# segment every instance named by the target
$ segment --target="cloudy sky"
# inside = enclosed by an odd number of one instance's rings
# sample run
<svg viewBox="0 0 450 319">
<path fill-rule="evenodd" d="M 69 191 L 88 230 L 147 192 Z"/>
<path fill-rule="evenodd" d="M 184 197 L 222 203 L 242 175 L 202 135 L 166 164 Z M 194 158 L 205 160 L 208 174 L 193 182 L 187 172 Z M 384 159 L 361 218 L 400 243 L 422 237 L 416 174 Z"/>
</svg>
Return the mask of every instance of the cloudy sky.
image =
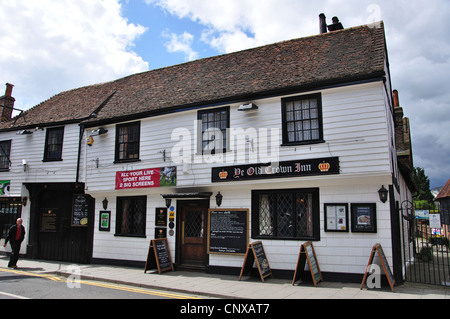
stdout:
<svg viewBox="0 0 450 319">
<path fill-rule="evenodd" d="M 0 0 L 0 96 L 4 91 L 4 84 L 8 82 L 15 85 L 13 93 L 17 108 L 27 109 L 62 91 L 83 86 L 112 80 L 135 73 L 284 40 L 319 34 L 318 15 L 324 12 L 330 24 L 332 16 L 338 16 L 345 28 L 383 20 L 385 24 L 393 86 L 400 91 L 400 103 L 411 122 L 415 166 L 423 167 L 430 178 L 432 187 L 443 185 L 450 177 L 450 35 L 447 30 L 450 16 L 450 0 L 409 1 L 405 0 L 332 0 L 318 1 L 296 0 L 40 0 Z"/>
</svg>

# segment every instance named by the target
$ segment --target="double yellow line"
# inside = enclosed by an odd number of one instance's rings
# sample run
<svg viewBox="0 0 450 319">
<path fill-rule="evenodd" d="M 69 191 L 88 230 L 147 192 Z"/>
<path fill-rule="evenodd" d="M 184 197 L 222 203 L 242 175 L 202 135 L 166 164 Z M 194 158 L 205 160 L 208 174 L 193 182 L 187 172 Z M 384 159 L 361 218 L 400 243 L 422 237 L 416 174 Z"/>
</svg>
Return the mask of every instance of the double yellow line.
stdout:
<svg viewBox="0 0 450 319">
<path fill-rule="evenodd" d="M 184 295 L 168 293 L 160 291 L 156 291 L 140 288 L 131 287 L 113 284 L 98 282 L 94 281 L 78 280 L 74 280 L 66 279 L 51 275 L 33 273 L 19 270 L 0 268 L 0 271 L 5 272 L 13 273 L 28 276 L 39 277 L 48 279 L 57 282 L 69 282 L 73 284 L 77 284 L 77 283 L 104 288 L 124 291 L 129 292 L 163 297 L 177 299 L 199 299 L 201 298 Z"/>
<path fill-rule="evenodd" d="M 0 268 L 0 271 L 5 272 L 13 273 L 28 276 L 39 277 L 49 279 L 56 282 L 59 281 L 59 282 L 63 282 L 66 281 L 58 277 L 49 275 L 33 273 L 23 271 L 19 270 L 9 269 L 4 268 Z"/>
</svg>

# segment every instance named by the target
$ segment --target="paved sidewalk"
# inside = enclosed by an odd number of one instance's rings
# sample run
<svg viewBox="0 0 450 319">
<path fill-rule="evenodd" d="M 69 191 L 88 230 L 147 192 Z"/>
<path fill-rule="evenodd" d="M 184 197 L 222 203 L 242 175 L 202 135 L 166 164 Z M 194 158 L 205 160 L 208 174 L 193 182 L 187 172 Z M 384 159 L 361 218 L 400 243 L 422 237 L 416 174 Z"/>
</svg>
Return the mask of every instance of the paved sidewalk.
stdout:
<svg viewBox="0 0 450 319">
<path fill-rule="evenodd" d="M 392 293 L 389 287 L 383 287 L 379 289 L 370 289 L 364 288 L 360 291 L 360 284 L 328 282 L 320 282 L 316 288 L 310 283 L 300 283 L 293 287 L 290 280 L 269 278 L 263 284 L 258 277 L 243 277 L 240 282 L 238 276 L 215 275 L 203 273 L 184 271 L 165 272 L 161 275 L 151 270 L 144 274 L 144 269 L 125 267 L 98 265 L 77 265 L 81 271 L 81 279 L 104 281 L 154 289 L 162 289 L 174 292 L 187 293 L 219 298 L 260 299 L 450 299 L 450 288 L 436 286 L 409 284 L 395 287 L 395 293 Z M 69 266 L 74 264 L 57 262 L 25 259 L 21 258 L 18 262 L 20 271 L 42 274 L 54 274 L 67 277 L 74 274 Z M 6 256 L 0 256 L 0 267 L 6 267 L 8 259 Z"/>
</svg>

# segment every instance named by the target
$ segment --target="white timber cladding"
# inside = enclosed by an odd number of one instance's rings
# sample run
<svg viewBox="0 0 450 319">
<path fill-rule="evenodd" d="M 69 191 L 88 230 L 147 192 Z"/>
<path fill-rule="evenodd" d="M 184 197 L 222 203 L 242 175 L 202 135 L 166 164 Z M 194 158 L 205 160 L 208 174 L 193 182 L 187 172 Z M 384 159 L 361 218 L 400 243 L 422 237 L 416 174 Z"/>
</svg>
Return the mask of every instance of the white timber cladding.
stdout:
<svg viewBox="0 0 450 319">
<path fill-rule="evenodd" d="M 166 115 L 141 119 L 140 162 L 114 164 L 115 140 L 115 125 L 102 126 L 109 131 L 106 135 L 94 136 L 93 146 L 82 145 L 86 152 L 84 157 L 86 191 L 96 199 L 94 245 L 93 258 L 140 261 L 146 261 L 149 243 L 155 232 L 155 208 L 165 206 L 161 193 L 200 191 L 214 192 L 210 202 L 210 208 L 217 208 L 214 196 L 219 190 L 223 196 L 222 208 L 250 208 L 251 221 L 251 191 L 260 189 L 319 188 L 320 206 L 320 241 L 313 243 L 322 272 L 364 273 L 372 247 L 376 243 L 381 243 L 391 266 L 392 252 L 389 202 L 384 204 L 379 201 L 377 190 L 383 185 L 392 185 L 391 150 L 392 131 L 389 127 L 392 118 L 383 82 L 375 82 L 289 95 L 283 97 L 300 96 L 313 93 L 321 93 L 322 103 L 324 143 L 292 146 L 279 146 L 280 161 L 296 160 L 326 157 L 339 157 L 341 174 L 337 175 L 221 183 L 211 183 L 211 168 L 241 164 L 242 160 L 237 160 L 214 163 L 196 162 L 197 155 L 196 130 L 197 110 L 184 111 Z M 377 233 L 333 233 L 324 231 L 324 216 L 323 207 L 325 203 L 348 203 L 350 216 L 350 203 L 376 203 L 377 215 Z M 279 130 L 279 140 L 277 145 L 281 145 L 281 96 L 251 101 L 260 107 L 257 111 L 241 112 L 236 109 L 249 101 L 220 106 L 230 106 L 230 128 L 243 128 L 250 139 L 260 138 L 252 134 L 251 127 L 258 132 L 262 128 Z M 134 238 L 114 236 L 116 216 L 116 199 L 120 196 L 136 196 L 147 195 L 146 238 Z M 155 188 L 124 190 L 115 190 L 115 173 L 121 171 L 177 165 L 177 188 Z M 303 241 L 295 240 L 262 240 L 271 268 L 290 270 L 295 268 L 300 247 Z M 192 164 L 176 164 L 172 157 L 172 150 L 179 142 L 179 135 L 172 141 L 172 133 L 177 129 L 189 133 Z M 209 265 L 241 268 L 243 256 L 210 254 Z M 109 201 L 108 208 L 111 212 L 111 232 L 98 232 L 98 211 L 103 210 L 101 201 L 106 197 Z M 175 262 L 176 235 L 168 237 L 172 257 Z M 244 137 L 234 143 L 248 143 Z M 240 147 L 232 143 L 231 149 Z M 177 201 L 173 200 L 171 205 L 176 206 Z M 205 105 L 205 109 L 214 109 Z M 163 155 L 166 151 L 166 162 Z"/>
<path fill-rule="evenodd" d="M 387 114 L 382 81 L 377 83 L 357 85 L 320 91 L 322 102 L 324 143 L 293 146 L 281 146 L 281 97 L 271 98 L 254 101 L 259 107 L 258 111 L 246 112 L 236 111 L 241 103 L 230 104 L 230 126 L 231 130 L 242 129 L 255 146 L 265 132 L 275 128 L 279 133 L 279 158 L 283 161 L 338 156 L 340 161 L 341 175 L 364 174 L 391 174 L 390 140 L 386 115 Z M 94 144 L 90 146 L 83 145 L 87 152 L 85 160 L 85 181 L 89 193 L 115 190 L 115 172 L 121 171 L 170 166 L 177 166 L 177 187 L 196 187 L 211 185 L 211 168 L 241 164 L 243 160 L 235 157 L 236 152 L 230 151 L 224 154 L 225 159 L 210 163 L 197 152 L 197 109 L 166 115 L 141 119 L 140 154 L 140 162 L 114 164 L 115 140 L 115 125 L 103 126 L 109 131 L 106 135 L 94 136 Z M 183 140 L 189 142 L 191 163 L 183 165 L 172 158 L 174 147 Z M 252 144 L 242 137 L 231 141 L 230 149 L 239 150 L 239 143 Z M 172 133 L 176 130 L 187 134 L 181 135 L 175 134 L 172 141 Z M 246 163 L 254 163 L 247 155 L 243 157 Z M 243 145 L 244 149 L 249 150 L 249 146 Z M 166 161 L 164 161 L 164 150 L 166 155 Z M 87 129 L 88 134 L 93 129 Z"/>
<path fill-rule="evenodd" d="M 274 189 L 320 187 L 320 241 L 313 242 L 319 263 L 322 271 L 344 273 L 364 273 L 370 254 L 372 246 L 376 243 L 381 243 L 390 265 L 392 265 L 392 253 L 389 201 L 384 204 L 379 201 L 377 192 L 381 184 L 385 181 L 383 177 L 375 177 L 369 180 L 365 177 L 353 177 L 345 179 L 341 179 L 338 186 L 325 180 L 308 181 L 300 182 L 280 181 L 273 183 L 267 182 L 259 184 L 233 185 L 219 187 L 223 198 L 221 207 L 234 208 L 251 208 L 251 191 L 259 189 Z M 147 195 L 147 213 L 146 238 L 114 237 L 116 216 L 116 202 L 113 193 L 101 193 L 95 194 L 97 212 L 103 209 L 101 202 L 105 197 L 109 199 L 108 210 L 111 210 L 111 232 L 96 231 L 94 235 L 94 248 L 93 257 L 98 258 L 137 261 L 146 261 L 149 243 L 155 232 L 155 208 L 164 206 L 164 200 L 160 197 L 161 190 L 153 189 L 144 190 L 126 191 L 115 196 Z M 377 203 L 377 233 L 333 233 L 324 231 L 324 215 L 323 208 L 325 203 L 350 203 L 361 203 L 368 202 Z M 294 240 L 282 240 L 262 239 L 271 268 L 276 269 L 291 270 L 295 268 L 301 244 L 306 241 Z M 243 256 L 209 254 L 209 266 L 218 266 L 240 268 L 243 262 Z M 172 257 L 175 263 L 176 236 L 167 236 Z M 210 201 L 210 208 L 217 208 L 213 195 Z M 217 189 L 210 187 L 203 190 L 216 193 Z M 249 226 L 250 242 L 260 240 L 251 238 L 251 222 Z M 176 207 L 176 201 L 172 200 L 172 205 Z"/>
<path fill-rule="evenodd" d="M 62 156 L 62 161 L 43 161 L 47 128 L 41 129 L 28 129 L 33 134 L 19 135 L 15 134 L 19 131 L 3 132 L 1 135 L 1 140 L 11 140 L 10 169 L 8 172 L 0 172 L 1 180 L 11 180 L 11 191 L 10 196 L 25 196 L 22 183 L 44 183 L 75 182 L 76 178 L 79 135 L 79 128 L 78 124 L 66 124 L 68 125 L 52 126 L 53 127 L 64 127 L 64 132 Z M 26 170 L 24 170 L 24 161 L 26 164 Z"/>
</svg>

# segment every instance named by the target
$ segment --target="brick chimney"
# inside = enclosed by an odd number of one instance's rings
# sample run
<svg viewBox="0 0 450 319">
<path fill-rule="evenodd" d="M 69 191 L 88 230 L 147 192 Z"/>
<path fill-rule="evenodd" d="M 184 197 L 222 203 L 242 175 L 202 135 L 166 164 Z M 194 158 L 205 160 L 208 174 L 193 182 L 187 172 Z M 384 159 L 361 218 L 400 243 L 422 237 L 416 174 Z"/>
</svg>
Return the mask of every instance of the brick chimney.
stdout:
<svg viewBox="0 0 450 319">
<path fill-rule="evenodd" d="M 395 136 L 397 156 L 399 161 L 412 172 L 413 166 L 413 161 L 412 148 L 410 126 L 409 118 L 404 117 L 403 109 L 400 105 L 399 100 L 399 94 L 397 90 L 394 90 L 393 93 L 394 115 L 395 129 Z"/>
<path fill-rule="evenodd" d="M 15 100 L 16 99 L 12 97 L 12 92 L 14 85 L 10 84 L 11 83 L 6 83 L 6 88 L 5 95 L 1 96 L 0 99 L 0 107 L 1 113 L 0 122 L 11 120 Z"/>
</svg>

